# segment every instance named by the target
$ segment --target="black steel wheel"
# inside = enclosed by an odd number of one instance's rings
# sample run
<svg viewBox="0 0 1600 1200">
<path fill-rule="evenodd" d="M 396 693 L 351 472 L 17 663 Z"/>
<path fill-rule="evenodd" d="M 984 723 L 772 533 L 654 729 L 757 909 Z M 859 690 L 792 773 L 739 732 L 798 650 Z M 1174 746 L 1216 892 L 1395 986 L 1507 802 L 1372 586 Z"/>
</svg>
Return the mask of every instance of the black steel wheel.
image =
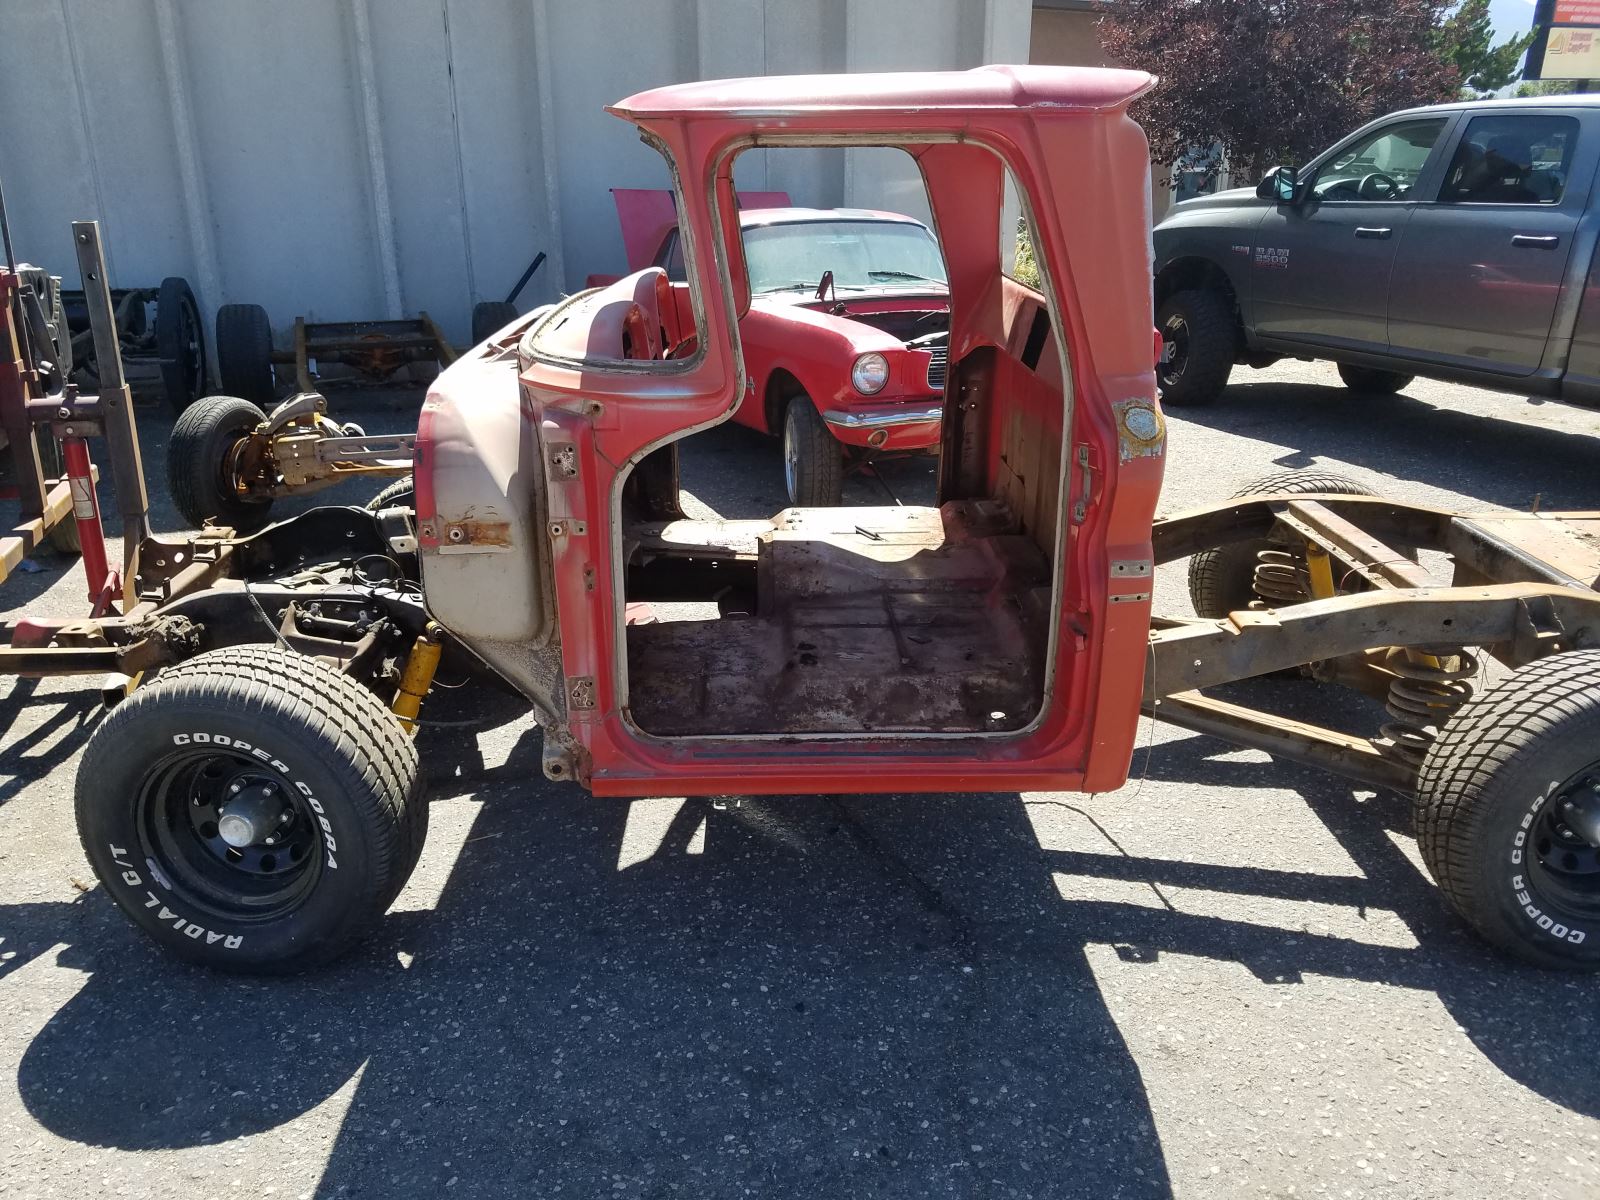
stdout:
<svg viewBox="0 0 1600 1200">
<path fill-rule="evenodd" d="M 181 413 L 205 392 L 207 383 L 208 367 L 206 346 L 199 309 L 190 285 L 183 277 L 169 277 L 161 283 L 158 293 L 156 313 L 156 338 L 166 401 L 175 413 Z"/>
<path fill-rule="evenodd" d="M 276 384 L 272 355 L 272 339 L 270 323 L 265 308 L 254 304 L 227 304 L 218 309 L 215 329 L 219 382 L 223 392 L 244 398 L 265 408 L 271 406 L 275 398 Z"/>
<path fill-rule="evenodd" d="M 242 533 L 254 532 L 269 523 L 271 501 L 241 496 L 237 484 L 238 451 L 244 439 L 266 419 L 261 409 L 247 399 L 231 396 L 209 396 L 189 406 L 175 422 L 169 443 L 167 466 L 169 487 L 175 507 L 190 527 L 199 528 L 209 521 L 227 525 Z"/>
<path fill-rule="evenodd" d="M 515 305 L 501 301 L 480 301 L 473 307 L 471 322 L 472 343 L 477 346 L 518 317 L 519 313 Z"/>
<path fill-rule="evenodd" d="M 804 507 L 829 507 L 841 503 L 844 463 L 842 446 L 834 436 L 809 397 L 800 392 L 790 400 L 785 410 L 782 432 L 782 448 L 786 489 L 791 505 Z"/>
<path fill-rule="evenodd" d="M 1171 406 L 1198 406 L 1213 403 L 1226 387 L 1238 349 L 1238 325 L 1228 298 L 1214 289 L 1200 288 L 1176 292 L 1161 303 L 1156 322 L 1162 338 L 1162 349 L 1156 372 L 1162 400 Z"/>
<path fill-rule="evenodd" d="M 1419 777 L 1413 813 L 1420 852 L 1449 904 L 1486 940 L 1521 959 L 1547 968 L 1600 969 L 1600 649 L 1556 654 L 1525 667 L 1470 700 L 1448 722 L 1426 756 Z"/>
<path fill-rule="evenodd" d="M 394 901 L 419 856 L 427 822 L 416 751 L 396 720 L 373 695 L 336 670 L 308 657 L 267 646 L 241 646 L 205 654 L 172 669 L 115 709 L 90 740 L 78 777 L 75 808 L 84 851 L 113 900 L 166 950 L 207 966 L 255 972 L 290 972 L 329 961 L 361 939 Z"/>
<path fill-rule="evenodd" d="M 1255 590 L 1255 573 L 1260 553 L 1276 545 L 1270 536 L 1231 543 L 1195 554 L 1189 562 L 1188 585 L 1192 606 L 1198 616 L 1215 619 L 1224 618 L 1231 612 L 1247 608 L 1259 598 Z M 1261 495 L 1325 493 L 1357 495 L 1372 495 L 1371 490 L 1344 476 L 1321 471 L 1294 471 L 1271 474 L 1234 493 L 1235 499 Z"/>
</svg>

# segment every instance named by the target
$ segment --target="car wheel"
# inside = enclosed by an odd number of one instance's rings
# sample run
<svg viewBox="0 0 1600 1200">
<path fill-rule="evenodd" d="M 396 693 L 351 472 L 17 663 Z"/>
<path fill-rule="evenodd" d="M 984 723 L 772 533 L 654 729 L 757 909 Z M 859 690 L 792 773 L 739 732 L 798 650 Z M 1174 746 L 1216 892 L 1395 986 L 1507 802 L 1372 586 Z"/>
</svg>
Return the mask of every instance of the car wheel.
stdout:
<svg viewBox="0 0 1600 1200">
<path fill-rule="evenodd" d="M 1451 717 L 1426 755 L 1419 777 L 1413 811 L 1421 855 L 1451 906 L 1487 941 L 1524 960 L 1547 968 L 1600 968 L 1600 650 L 1556 654 L 1525 667 L 1473 698 Z"/>
<path fill-rule="evenodd" d="M 167 459 L 169 488 L 176 509 L 191 528 L 199 528 L 209 520 L 228 525 L 241 533 L 251 533 L 267 525 L 272 501 L 240 497 L 234 483 L 234 452 L 239 443 L 266 419 L 261 409 L 248 400 L 231 396 L 211 396 L 194 403 L 177 418 L 170 438 Z"/>
<path fill-rule="evenodd" d="M 1157 365 L 1157 379 L 1163 401 L 1171 406 L 1199 406 L 1215 402 L 1227 384 L 1237 351 L 1237 325 L 1230 303 L 1216 290 L 1190 289 L 1174 293 L 1161 306 L 1156 320 L 1163 340 L 1161 358 Z"/>
<path fill-rule="evenodd" d="M 792 398 L 785 410 L 782 438 L 785 483 L 790 505 L 802 507 L 827 507 L 839 505 L 842 497 L 843 451 L 809 397 L 802 393 Z"/>
<path fill-rule="evenodd" d="M 1191 557 L 1188 572 L 1188 587 L 1193 609 L 1198 616 L 1211 619 L 1225 618 L 1229 613 L 1245 609 L 1262 598 L 1256 590 L 1256 570 L 1262 552 L 1279 547 L 1269 536 L 1231 543 L 1197 553 Z M 1337 474 L 1307 471 L 1277 473 L 1263 478 L 1235 493 L 1235 498 L 1275 494 L 1302 494 L 1325 493 L 1371 496 L 1371 491 L 1354 481 Z"/>
<path fill-rule="evenodd" d="M 275 374 L 272 359 L 272 341 L 270 325 L 265 309 L 255 304 L 227 304 L 218 309 L 215 334 L 220 386 L 225 393 L 241 397 L 264 407 L 270 407 L 275 397 Z"/>
<path fill-rule="evenodd" d="M 1383 370 L 1340 364 L 1337 369 L 1342 381 L 1353 391 L 1381 395 L 1391 395 L 1400 392 L 1413 382 L 1414 376 Z"/>
<path fill-rule="evenodd" d="M 76 782 L 76 816 L 84 851 L 113 901 L 165 950 L 205 966 L 257 973 L 286 973 L 326 963 L 358 942 L 385 913 L 417 862 L 428 818 L 415 746 L 374 694 L 314 658 L 268 646 L 239 646 L 199 656 L 168 671 L 117 707 L 91 737 Z"/>
</svg>

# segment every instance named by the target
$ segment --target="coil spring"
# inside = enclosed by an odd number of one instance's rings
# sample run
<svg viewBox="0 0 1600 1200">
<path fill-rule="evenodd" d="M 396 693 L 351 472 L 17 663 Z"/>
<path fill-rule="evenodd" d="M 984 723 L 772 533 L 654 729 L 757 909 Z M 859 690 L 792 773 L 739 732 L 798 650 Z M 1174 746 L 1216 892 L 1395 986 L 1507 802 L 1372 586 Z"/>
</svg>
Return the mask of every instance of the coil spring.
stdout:
<svg viewBox="0 0 1600 1200">
<path fill-rule="evenodd" d="M 1472 679 L 1479 670 L 1479 660 L 1472 654 L 1461 648 L 1424 652 L 1392 648 L 1385 657 L 1384 666 L 1396 676 L 1390 684 L 1385 709 L 1395 719 L 1382 725 L 1372 743 L 1387 757 L 1419 769 L 1441 726 L 1473 695 Z"/>
<path fill-rule="evenodd" d="M 1259 551 L 1253 578 L 1253 589 L 1266 605 L 1298 603 L 1310 598 L 1310 582 L 1304 553 L 1278 548 Z"/>
</svg>

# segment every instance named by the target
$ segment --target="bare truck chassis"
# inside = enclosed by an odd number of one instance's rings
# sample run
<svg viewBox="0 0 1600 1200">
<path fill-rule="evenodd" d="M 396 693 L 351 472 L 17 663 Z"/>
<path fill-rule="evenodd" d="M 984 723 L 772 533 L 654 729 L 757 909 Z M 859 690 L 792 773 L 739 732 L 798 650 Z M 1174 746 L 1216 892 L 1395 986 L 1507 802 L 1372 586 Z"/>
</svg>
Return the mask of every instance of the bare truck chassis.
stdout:
<svg viewBox="0 0 1600 1200">
<path fill-rule="evenodd" d="M 0 673 L 109 675 L 112 707 L 86 749 L 76 797 L 80 834 L 97 874 L 131 918 L 168 949 L 206 964 L 272 972 L 322 963 L 359 939 L 394 898 L 420 853 L 427 811 L 412 730 L 441 658 L 522 694 L 545 728 L 545 773 L 607 795 L 641 795 L 698 777 L 756 791 L 892 790 L 906 777 L 961 791 L 1001 778 L 1021 786 L 1115 786 L 1127 777 L 1142 666 L 1144 710 L 1158 719 L 1414 796 L 1423 856 L 1452 904 L 1488 940 L 1537 964 L 1600 966 L 1600 513 L 1466 515 L 1373 497 L 1334 477 L 1275 477 L 1250 494 L 1119 532 L 1125 546 L 1150 538 L 1151 557 L 1078 558 L 1057 580 L 1101 590 L 1104 608 L 1053 606 L 1051 710 L 1073 719 L 1098 702 L 1107 720 L 1084 745 L 1114 747 L 1116 761 L 1075 768 L 1020 762 L 1038 727 L 999 711 L 1013 726 L 932 734 L 873 725 L 854 741 L 802 729 L 689 740 L 631 732 L 650 769 L 618 774 L 628 699 L 610 700 L 625 593 L 600 625 L 582 607 L 610 586 L 613 559 L 590 557 L 585 541 L 610 509 L 577 509 L 606 461 L 585 438 L 629 432 L 613 415 L 634 386 L 658 413 L 656 322 L 637 318 L 669 285 L 651 272 L 506 328 L 467 354 L 429 396 L 416 444 L 417 489 L 370 508 L 321 507 L 250 533 L 226 523 L 181 536 L 153 536 L 95 224 L 73 228 L 101 365 L 102 395 L 44 394 L 9 301 L 0 349 L 0 420 L 75 441 L 103 435 L 125 531 L 120 579 L 106 566 L 92 488 L 76 510 L 95 611 L 79 620 L 11 619 L 0 626 Z M 828 510 L 789 510 L 757 533 L 758 553 L 676 513 L 676 463 L 670 441 L 619 476 L 615 498 L 647 516 L 629 528 L 631 580 L 728 598 L 727 638 L 766 628 L 752 616 L 771 595 L 773 555 L 797 564 L 833 623 L 818 638 L 877 628 L 859 598 L 882 580 L 916 577 L 878 611 L 954 613 L 902 652 L 898 687 L 938 674 L 942 642 L 1027 627 L 1026 591 L 1005 592 L 994 576 L 1038 560 L 982 480 L 938 510 L 854 510 L 842 532 Z M 934 79 L 928 104 L 921 76 L 841 77 L 830 88 L 866 87 L 893 140 L 904 122 L 991 123 L 1086 138 L 1086 120 L 1131 137 L 1121 108 L 1148 83 L 1131 73 L 992 68 Z M 1284 671 L 1377 696 L 1388 716 L 1353 732 L 1292 719 L 1213 694 L 1227 684 Z M 734 121 L 866 122 L 849 109 L 813 111 L 773 80 L 736 83 L 708 99 L 693 86 L 644 96 L 642 112 L 701 105 Z M 579 377 L 539 365 L 541 332 L 589 343 L 612 314 L 623 323 L 623 365 L 604 402 L 589 391 L 564 408 L 536 390 Z M 1047 378 L 1014 374 L 1012 391 L 984 392 L 989 370 L 1012 368 L 989 350 L 952 373 L 942 484 L 976 476 L 960 426 Z M 1063 447 L 1059 469 L 1036 472 L 1077 524 L 1061 545 L 1087 546 L 1119 462 Z M 1119 410 L 1123 470 L 1153 507 L 1160 415 L 1138 394 Z M 983 152 L 957 140 L 930 150 L 925 166 L 937 210 L 966 196 L 998 212 L 1000 185 L 961 194 Z M 1156 566 L 1188 558 L 1193 615 L 1146 620 Z M 696 315 L 716 353 L 688 363 L 706 373 L 736 362 L 732 289 Z M 1148 297 L 1123 288 L 1114 334 L 1148 385 Z M 1035 191 L 1045 264 L 1064 272 L 1062 197 Z M 704 194 L 686 192 L 702 277 L 722 267 Z M 449 509 L 441 496 L 464 479 L 490 478 L 502 508 Z M 406 446 L 341 443 L 323 468 L 369 453 L 402 470 Z M 1112 637 L 1121 639 L 1086 689 L 1060 682 Z M 1114 225 L 1126 262 L 1142 262 L 1143 224 Z M 1145 165 L 1129 154 L 1102 164 L 1142 190 Z M 313 438 L 340 438 L 311 399 L 301 401 Z M 267 435 L 254 418 L 222 448 L 235 455 Z M 1041 295 L 976 289 L 1025 314 Z M 518 388 L 493 396 L 476 381 L 515 368 Z M 18 530 L 14 550 L 31 550 L 43 534 L 39 520 Z M 1512 673 L 1485 688 L 1479 678 L 1491 657 Z M 1116 221 L 1121 210 L 1090 191 L 1079 199 Z M 449 393 L 465 386 L 473 420 L 459 419 Z M 748 665 L 737 662 L 711 682 L 738 687 Z M 527 557 L 530 527 L 557 558 Z M 1087 421 L 1100 394 L 1083 387 L 1078 412 Z M 945 252 L 993 255 L 991 238 Z M 718 382 L 708 406 L 739 390 L 733 377 Z M 519 623 L 554 610 L 557 618 L 528 634 Z M 1114 266 L 1080 258 L 1085 282 Z M 458 633 L 462 611 L 490 632 Z M 1043 99 L 1007 102 L 1024 83 Z M 545 490 L 527 501 L 530 465 Z"/>
</svg>

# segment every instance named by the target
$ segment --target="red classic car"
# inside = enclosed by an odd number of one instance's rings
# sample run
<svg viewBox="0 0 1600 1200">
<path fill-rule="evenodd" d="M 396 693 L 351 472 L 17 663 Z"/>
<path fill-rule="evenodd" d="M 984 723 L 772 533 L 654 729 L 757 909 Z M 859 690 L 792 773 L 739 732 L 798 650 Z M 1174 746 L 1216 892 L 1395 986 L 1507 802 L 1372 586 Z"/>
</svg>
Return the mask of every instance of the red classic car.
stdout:
<svg viewBox="0 0 1600 1200">
<path fill-rule="evenodd" d="M 937 451 L 948 347 L 949 301 L 946 271 L 937 240 L 923 223 L 902 214 L 872 210 L 792 208 L 785 193 L 741 193 L 740 222 L 752 301 L 739 326 L 747 378 L 745 397 L 733 418 L 741 424 L 782 438 L 785 478 L 790 502 L 802 506 L 837 505 L 847 469 L 892 453 Z M 679 283 L 686 278 L 670 193 L 617 188 L 614 192 L 631 271 L 657 264 Z"/>
</svg>

